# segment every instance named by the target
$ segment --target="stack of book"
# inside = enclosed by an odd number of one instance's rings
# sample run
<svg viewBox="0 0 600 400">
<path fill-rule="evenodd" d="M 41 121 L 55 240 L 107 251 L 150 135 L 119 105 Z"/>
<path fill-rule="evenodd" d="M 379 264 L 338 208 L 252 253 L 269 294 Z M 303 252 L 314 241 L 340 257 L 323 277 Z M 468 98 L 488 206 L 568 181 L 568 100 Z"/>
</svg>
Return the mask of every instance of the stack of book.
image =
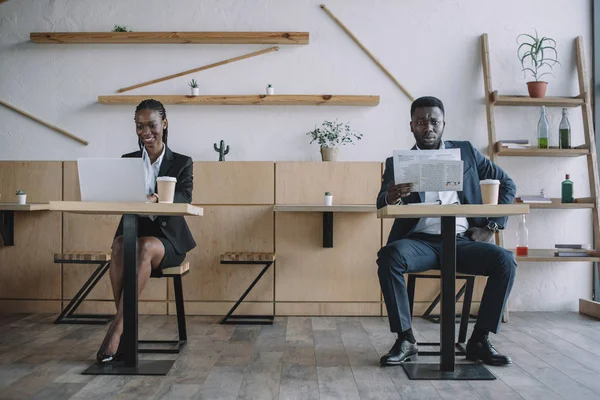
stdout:
<svg viewBox="0 0 600 400">
<path fill-rule="evenodd" d="M 555 247 L 556 248 L 555 255 L 557 257 L 584 257 L 593 256 L 593 250 L 591 249 L 591 245 L 587 244 L 556 244 Z"/>
<path fill-rule="evenodd" d="M 516 196 L 515 201 L 520 203 L 541 204 L 548 204 L 552 203 L 552 199 L 541 195 L 523 195 L 518 197 L 517 198 Z"/>
<path fill-rule="evenodd" d="M 525 139 L 505 139 L 507 140 L 502 140 L 498 141 L 498 143 L 502 148 L 517 149 L 526 149 L 530 148 L 530 145 L 529 140 Z"/>
</svg>

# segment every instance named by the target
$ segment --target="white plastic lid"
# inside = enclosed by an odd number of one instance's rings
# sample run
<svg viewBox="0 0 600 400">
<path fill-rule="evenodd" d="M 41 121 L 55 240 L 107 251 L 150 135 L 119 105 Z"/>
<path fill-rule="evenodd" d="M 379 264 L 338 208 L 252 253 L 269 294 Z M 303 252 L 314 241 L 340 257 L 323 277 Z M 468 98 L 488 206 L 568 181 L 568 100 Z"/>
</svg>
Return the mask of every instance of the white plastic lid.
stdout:
<svg viewBox="0 0 600 400">
<path fill-rule="evenodd" d="M 160 176 L 162 177 L 157 177 L 157 181 L 177 182 L 177 178 L 173 177 L 165 176 Z"/>
<path fill-rule="evenodd" d="M 489 184 L 500 184 L 500 182 L 499 180 L 487 179 L 486 180 L 482 180 L 480 181 L 480 185 Z"/>
</svg>

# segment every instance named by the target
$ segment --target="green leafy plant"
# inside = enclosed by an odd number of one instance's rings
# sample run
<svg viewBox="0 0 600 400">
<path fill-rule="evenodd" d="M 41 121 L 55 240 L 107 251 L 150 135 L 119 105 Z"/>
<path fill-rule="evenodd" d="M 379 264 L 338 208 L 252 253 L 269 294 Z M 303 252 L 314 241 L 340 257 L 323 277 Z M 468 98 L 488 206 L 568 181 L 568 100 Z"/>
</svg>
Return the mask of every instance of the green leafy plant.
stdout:
<svg viewBox="0 0 600 400">
<path fill-rule="evenodd" d="M 194 79 L 193 79 L 187 84 L 192 88 L 197 88 L 199 87 L 197 81 Z"/>
<path fill-rule="evenodd" d="M 517 37 L 518 49 L 517 54 L 523 68 L 524 76 L 529 72 L 533 77 L 535 81 L 539 81 L 544 75 L 551 74 L 551 72 L 540 72 L 544 67 L 548 67 L 552 71 L 554 65 L 559 64 L 558 59 L 558 55 L 556 49 L 556 41 L 548 37 L 539 37 L 536 30 L 535 37 L 529 34 L 522 34 Z"/>
<path fill-rule="evenodd" d="M 112 32 L 132 32 L 132 31 L 127 29 L 127 26 L 114 25 Z"/>
<path fill-rule="evenodd" d="M 361 140 L 362 134 L 352 130 L 348 123 L 338 123 L 337 120 L 335 122 L 325 121 L 321 124 L 321 127 L 315 127 L 315 129 L 306 133 L 311 139 L 310 143 L 317 142 L 321 148 L 332 147 L 336 147 L 350 143 L 354 144 L 354 140 Z"/>
<path fill-rule="evenodd" d="M 18 195 L 23 195 L 27 194 L 22 190 L 20 189 L 16 191 L 15 194 Z"/>
<path fill-rule="evenodd" d="M 325 192 L 325 196 L 329 196 L 332 194 L 329 192 Z"/>
</svg>

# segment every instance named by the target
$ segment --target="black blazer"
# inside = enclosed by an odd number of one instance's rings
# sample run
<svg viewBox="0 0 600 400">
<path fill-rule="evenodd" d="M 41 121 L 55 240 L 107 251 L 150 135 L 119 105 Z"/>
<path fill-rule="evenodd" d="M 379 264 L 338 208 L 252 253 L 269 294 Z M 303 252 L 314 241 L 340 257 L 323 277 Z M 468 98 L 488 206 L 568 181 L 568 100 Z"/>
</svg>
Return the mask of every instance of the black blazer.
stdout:
<svg viewBox="0 0 600 400">
<path fill-rule="evenodd" d="M 173 152 L 166 146 L 165 153 L 160 168 L 158 176 L 168 176 L 177 178 L 174 199 L 174 203 L 191 203 L 192 199 L 193 179 L 193 163 L 191 158 L 187 156 Z M 172 243 L 176 251 L 180 254 L 185 254 L 197 245 L 183 216 L 158 216 L 156 219 L 164 236 Z M 122 155 L 123 158 L 142 158 L 142 150 Z M 121 236 L 123 231 L 123 223 L 121 218 L 115 237 Z M 155 192 L 159 194 L 155 186 Z"/>
</svg>

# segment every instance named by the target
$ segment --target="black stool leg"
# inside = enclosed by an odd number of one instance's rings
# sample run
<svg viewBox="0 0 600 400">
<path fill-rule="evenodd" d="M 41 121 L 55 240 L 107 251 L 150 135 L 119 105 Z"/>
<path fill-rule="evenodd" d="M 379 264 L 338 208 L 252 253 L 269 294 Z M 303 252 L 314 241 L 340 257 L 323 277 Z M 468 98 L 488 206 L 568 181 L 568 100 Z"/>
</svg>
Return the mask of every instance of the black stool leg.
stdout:
<svg viewBox="0 0 600 400">
<path fill-rule="evenodd" d="M 471 276 L 466 277 L 466 289 L 464 295 L 463 302 L 463 306 L 461 319 L 459 331 L 458 343 L 465 343 L 470 315 L 471 306 L 472 302 L 472 298 L 474 290 L 474 285 L 475 277 Z"/>
<path fill-rule="evenodd" d="M 416 276 L 411 274 L 409 276 L 407 288 L 411 318 L 414 312 L 414 300 L 415 294 L 416 280 Z"/>
<path fill-rule="evenodd" d="M 186 321 L 184 307 L 184 303 L 182 285 L 182 281 L 181 276 L 174 276 L 173 279 L 175 297 L 177 318 L 179 339 L 180 343 L 180 349 L 184 346 L 187 340 Z"/>
</svg>

